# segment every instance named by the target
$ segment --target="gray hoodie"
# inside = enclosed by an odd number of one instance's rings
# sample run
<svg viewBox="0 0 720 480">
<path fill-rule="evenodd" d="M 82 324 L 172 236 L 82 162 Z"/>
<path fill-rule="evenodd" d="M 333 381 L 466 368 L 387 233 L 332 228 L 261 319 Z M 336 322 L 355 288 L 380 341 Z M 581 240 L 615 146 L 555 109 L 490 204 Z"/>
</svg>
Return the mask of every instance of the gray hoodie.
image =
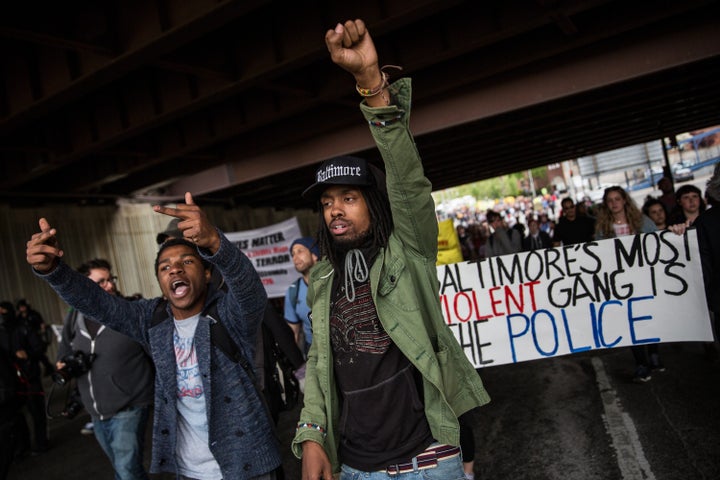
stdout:
<svg viewBox="0 0 720 480">
<path fill-rule="evenodd" d="M 143 346 L 130 338 L 107 327 L 100 325 L 95 338 L 91 338 L 84 315 L 73 308 L 69 313 L 64 322 L 61 341 L 58 348 L 58 361 L 78 350 L 88 354 L 97 354 L 91 365 L 90 371 L 77 378 L 77 384 L 84 407 L 92 417 L 104 420 L 110 418 L 120 411 L 128 407 L 137 407 L 151 405 L 153 401 L 154 369 L 151 358 L 145 353 Z"/>
</svg>

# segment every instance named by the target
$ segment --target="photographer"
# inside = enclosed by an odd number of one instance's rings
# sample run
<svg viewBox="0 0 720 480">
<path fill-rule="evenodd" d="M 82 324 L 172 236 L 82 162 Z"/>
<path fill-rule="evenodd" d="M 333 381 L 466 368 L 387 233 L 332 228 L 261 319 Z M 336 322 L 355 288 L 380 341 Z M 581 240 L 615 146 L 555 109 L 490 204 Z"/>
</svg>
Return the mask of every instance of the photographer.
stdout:
<svg viewBox="0 0 720 480">
<path fill-rule="evenodd" d="M 147 474 L 143 466 L 143 446 L 149 409 L 153 398 L 154 371 L 151 361 L 140 344 L 73 309 L 65 319 L 58 354 L 57 371 L 53 376 L 55 383 L 64 384 L 76 377 L 82 403 L 92 418 L 94 433 L 100 445 L 112 463 L 117 479 L 148 479 Z M 106 260 L 94 259 L 83 264 L 76 270 L 89 278 L 110 295 L 117 295 L 115 280 L 111 273 L 111 266 Z"/>
</svg>

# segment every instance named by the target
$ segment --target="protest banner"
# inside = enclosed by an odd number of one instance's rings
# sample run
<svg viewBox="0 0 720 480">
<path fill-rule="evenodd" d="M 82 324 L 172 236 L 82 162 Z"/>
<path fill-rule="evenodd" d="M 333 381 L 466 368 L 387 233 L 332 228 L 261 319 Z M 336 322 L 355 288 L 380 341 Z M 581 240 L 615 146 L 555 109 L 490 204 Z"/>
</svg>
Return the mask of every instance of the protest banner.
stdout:
<svg viewBox="0 0 720 480">
<path fill-rule="evenodd" d="M 293 240 L 302 236 L 297 219 L 294 217 L 279 223 L 257 229 L 239 232 L 226 233 L 227 238 L 248 256 L 260 276 L 269 298 L 284 297 L 287 287 L 300 276 L 295 268 L 290 253 L 290 246 Z"/>
<path fill-rule="evenodd" d="M 471 362 L 477 368 L 558 356 L 594 350 L 662 342 L 713 341 L 713 336 L 704 291 L 701 266 L 695 231 L 691 230 L 684 237 L 664 231 L 521 253 L 437 267 L 440 284 L 440 302 L 444 317 Z"/>
</svg>

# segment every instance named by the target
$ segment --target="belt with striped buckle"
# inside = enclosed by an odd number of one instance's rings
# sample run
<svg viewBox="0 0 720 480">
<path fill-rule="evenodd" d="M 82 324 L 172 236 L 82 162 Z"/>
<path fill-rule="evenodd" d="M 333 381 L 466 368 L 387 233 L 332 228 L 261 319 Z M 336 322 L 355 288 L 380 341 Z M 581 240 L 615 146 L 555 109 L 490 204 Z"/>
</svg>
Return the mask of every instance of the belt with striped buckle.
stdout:
<svg viewBox="0 0 720 480">
<path fill-rule="evenodd" d="M 460 454 L 460 448 L 448 445 L 438 445 L 429 448 L 415 457 L 409 462 L 390 465 L 386 468 L 386 473 L 391 476 L 409 472 L 437 467 L 438 461 L 453 457 Z"/>
</svg>

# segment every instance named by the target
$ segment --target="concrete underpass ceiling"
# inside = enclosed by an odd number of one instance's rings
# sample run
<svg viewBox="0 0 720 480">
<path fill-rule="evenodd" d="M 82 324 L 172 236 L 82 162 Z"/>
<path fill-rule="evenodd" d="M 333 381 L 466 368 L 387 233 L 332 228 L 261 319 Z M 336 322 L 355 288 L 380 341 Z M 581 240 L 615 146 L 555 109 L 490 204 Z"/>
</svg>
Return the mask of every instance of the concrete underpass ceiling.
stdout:
<svg viewBox="0 0 720 480">
<path fill-rule="evenodd" d="M 304 207 L 299 193 L 311 181 L 316 164 L 338 154 L 356 154 L 380 163 L 358 108 L 352 77 L 330 63 L 323 41 L 325 31 L 344 18 L 365 18 L 373 35 L 383 64 L 403 65 L 403 76 L 413 77 L 414 100 L 411 125 L 429 178 L 438 189 L 720 124 L 720 1 L 555 1 L 551 0 L 473 1 L 370 0 L 364 2 L 196 1 L 116 2 L 56 2 L 40 8 L 28 1 L 0 19 L 0 201 L 17 205 L 72 202 L 109 203 L 119 200 L 176 201 L 188 189 L 201 201 L 253 206 Z"/>
</svg>

